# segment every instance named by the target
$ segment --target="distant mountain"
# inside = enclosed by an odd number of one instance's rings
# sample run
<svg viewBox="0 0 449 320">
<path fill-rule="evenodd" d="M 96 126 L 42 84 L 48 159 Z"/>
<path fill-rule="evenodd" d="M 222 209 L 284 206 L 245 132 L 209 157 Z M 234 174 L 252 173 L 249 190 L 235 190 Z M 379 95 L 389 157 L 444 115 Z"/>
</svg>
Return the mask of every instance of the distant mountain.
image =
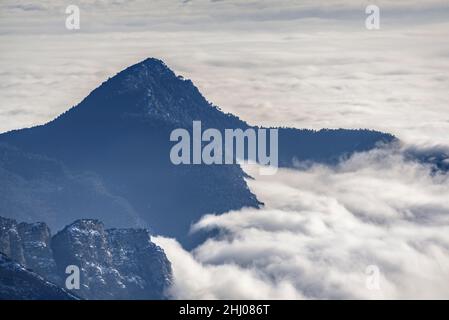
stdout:
<svg viewBox="0 0 449 320">
<path fill-rule="evenodd" d="M 67 291 L 46 280 L 37 274 L 25 268 L 18 263 L 13 261 L 1 252 L 0 255 L 0 300 L 78 300 L 78 298 Z"/>
<path fill-rule="evenodd" d="M 46 125 L 0 134 L 0 143 L 4 144 L 2 153 L 16 156 L 14 162 L 9 155 L 0 158 L 0 190 L 7 190 L 0 198 L 0 214 L 11 217 L 21 216 L 25 221 L 44 220 L 53 228 L 60 229 L 75 219 L 84 217 L 99 218 L 109 227 L 126 227 L 130 224 L 153 228 L 154 233 L 175 237 L 187 247 L 192 247 L 198 241 L 188 235 L 191 224 L 207 213 L 221 213 L 246 207 L 259 207 L 261 204 L 248 188 L 243 170 L 237 165 L 173 165 L 169 159 L 170 149 L 173 144 L 169 139 L 171 131 L 176 128 L 191 129 L 193 120 L 201 120 L 203 129 L 214 128 L 221 130 L 250 127 L 247 123 L 230 114 L 225 114 L 206 100 L 191 81 L 178 77 L 159 59 L 147 59 L 122 71 L 91 92 L 82 102 Z M 282 167 L 291 167 L 299 161 L 305 163 L 316 162 L 334 164 L 355 152 L 365 151 L 395 140 L 391 135 L 368 130 L 325 130 L 317 131 L 281 128 L 279 132 L 279 162 Z"/>
<path fill-rule="evenodd" d="M 18 223 L 14 220 L 0 217 L 0 252 L 34 273 L 61 286 L 65 286 L 66 272 L 67 265 L 76 265 L 80 270 L 80 288 L 73 291 L 78 297 L 86 299 L 163 299 L 167 298 L 167 291 L 172 282 L 172 274 L 171 265 L 162 249 L 155 245 L 151 240 L 148 231 L 144 229 L 115 229 L 105 230 L 103 224 L 97 220 L 79 220 L 66 227 L 52 238 L 49 229 L 45 223 Z M 14 274 L 5 272 L 0 282 L 0 287 L 9 285 L 15 279 L 7 279 Z M 24 287 L 22 293 L 27 297 L 27 292 Z"/>
</svg>

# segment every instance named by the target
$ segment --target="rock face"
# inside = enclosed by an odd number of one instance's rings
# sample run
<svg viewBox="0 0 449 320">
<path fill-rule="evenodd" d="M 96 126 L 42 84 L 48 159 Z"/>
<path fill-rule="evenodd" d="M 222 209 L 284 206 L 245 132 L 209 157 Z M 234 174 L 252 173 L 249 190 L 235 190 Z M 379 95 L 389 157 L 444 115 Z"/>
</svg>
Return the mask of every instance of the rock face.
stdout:
<svg viewBox="0 0 449 320">
<path fill-rule="evenodd" d="M 47 281 L 42 277 L 19 264 L 11 260 L 4 254 L 0 253 L 0 300 L 77 300 L 78 298 L 67 291 Z"/>
<path fill-rule="evenodd" d="M 75 265 L 79 267 L 81 272 L 81 287 L 79 291 L 79 295 L 88 299 L 159 299 L 165 296 L 165 291 L 171 283 L 171 266 L 162 249 L 150 241 L 150 236 L 147 230 L 141 229 L 119 229 L 105 230 L 103 224 L 96 220 L 78 220 L 55 235 L 52 241 L 52 247 L 59 271 L 63 273 L 67 265 Z"/>
<path fill-rule="evenodd" d="M 23 266 L 45 277 L 52 282 L 59 282 L 60 280 L 56 272 L 56 266 L 50 246 L 51 236 L 50 231 L 45 223 L 35 223 L 31 224 L 23 223 L 18 223 L 14 220 L 0 217 L 0 252 L 2 252 Z"/>
<path fill-rule="evenodd" d="M 23 265 L 26 265 L 23 249 L 22 243 L 17 228 L 17 222 L 14 220 L 0 217 L 0 251 L 15 261 Z"/>
<path fill-rule="evenodd" d="M 72 291 L 78 296 L 87 299 L 163 299 L 167 298 L 166 292 L 172 281 L 171 265 L 162 249 L 151 242 L 149 232 L 144 229 L 117 229 L 105 230 L 103 223 L 97 220 L 78 220 L 65 228 L 53 237 L 45 223 L 36 223 L 32 224 L 22 223 L 18 224 L 15 220 L 0 217 L 0 251 L 23 267 L 29 269 L 52 282 L 64 287 L 67 275 L 65 272 L 68 265 L 76 265 L 80 270 L 80 289 Z M 8 282 L 7 275 L 2 280 Z"/>
</svg>

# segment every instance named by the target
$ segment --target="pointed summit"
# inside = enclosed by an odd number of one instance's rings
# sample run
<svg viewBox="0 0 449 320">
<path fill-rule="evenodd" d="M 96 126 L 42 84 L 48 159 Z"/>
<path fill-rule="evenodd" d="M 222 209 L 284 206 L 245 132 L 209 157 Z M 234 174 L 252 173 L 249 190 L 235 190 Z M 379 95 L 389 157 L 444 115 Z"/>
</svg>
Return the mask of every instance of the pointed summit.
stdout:
<svg viewBox="0 0 449 320">
<path fill-rule="evenodd" d="M 170 81 L 174 81 L 177 77 L 173 71 L 161 60 L 154 58 L 148 58 L 131 66 L 121 71 L 115 76 L 111 79 L 118 81 L 122 81 L 122 84 L 129 86 L 129 89 L 134 89 L 147 87 L 156 81 L 157 82 Z"/>
<path fill-rule="evenodd" d="M 241 127 L 246 128 L 247 124 L 234 115 L 224 113 L 207 101 L 194 84 L 189 80 L 175 74 L 163 61 L 153 58 L 148 58 L 125 69 L 103 83 L 79 104 L 60 117 L 56 121 L 69 118 L 71 122 L 78 117 L 85 128 L 85 118 L 90 119 L 93 124 L 98 125 L 105 120 L 117 122 L 132 118 L 136 121 L 155 121 L 178 127 L 191 127 L 193 121 L 200 120 L 206 127 L 223 128 Z"/>
<path fill-rule="evenodd" d="M 160 59 L 152 57 L 149 57 L 137 63 L 133 66 L 142 65 L 144 65 L 148 67 L 152 67 L 169 69 L 165 63 Z"/>
</svg>

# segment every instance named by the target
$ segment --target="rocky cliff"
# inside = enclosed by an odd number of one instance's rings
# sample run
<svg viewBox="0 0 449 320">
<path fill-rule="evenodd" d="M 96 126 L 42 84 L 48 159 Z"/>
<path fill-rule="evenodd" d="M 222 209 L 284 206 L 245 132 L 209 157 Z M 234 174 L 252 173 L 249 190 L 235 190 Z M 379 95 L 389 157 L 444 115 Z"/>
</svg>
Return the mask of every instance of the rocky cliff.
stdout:
<svg viewBox="0 0 449 320">
<path fill-rule="evenodd" d="M 81 272 L 81 287 L 79 291 L 80 296 L 90 299 L 159 299 L 165 297 L 165 291 L 171 283 L 171 266 L 162 249 L 150 241 L 150 236 L 147 230 L 141 229 L 119 229 L 105 230 L 103 224 L 97 220 L 79 220 L 65 228 L 52 238 L 52 247 L 60 275 L 64 272 L 67 265 L 75 265 L 79 267 Z"/>
<path fill-rule="evenodd" d="M 80 289 L 72 291 L 78 296 L 87 299 L 163 299 L 167 297 L 166 292 L 172 281 L 171 265 L 161 248 L 152 243 L 149 232 L 144 229 L 105 229 L 103 223 L 97 220 L 78 220 L 65 228 L 52 237 L 49 229 L 45 223 L 18 223 L 14 220 L 0 217 L 0 251 L 20 265 L 52 282 L 64 287 L 65 283 L 67 266 L 74 265 L 80 269 Z M 1 280 L 8 282 L 7 275 Z"/>
</svg>

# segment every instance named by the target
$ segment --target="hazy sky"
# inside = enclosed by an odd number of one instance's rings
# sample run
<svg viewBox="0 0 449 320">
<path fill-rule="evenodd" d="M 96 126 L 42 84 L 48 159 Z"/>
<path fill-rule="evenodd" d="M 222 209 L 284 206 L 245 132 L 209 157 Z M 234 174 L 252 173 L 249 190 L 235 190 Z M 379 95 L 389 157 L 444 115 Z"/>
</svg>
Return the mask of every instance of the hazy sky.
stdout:
<svg viewBox="0 0 449 320">
<path fill-rule="evenodd" d="M 449 144 L 447 137 L 449 123 L 449 1 L 360 1 L 352 0 L 330 1 L 277 1 L 271 0 L 249 1 L 164 0 L 106 1 L 7 1 L 0 2 L 0 132 L 46 122 L 78 102 L 103 81 L 122 69 L 147 57 L 161 57 L 175 72 L 192 79 L 208 99 L 226 111 L 235 113 L 251 123 L 315 128 L 330 127 L 360 128 L 365 127 L 391 132 L 410 143 Z M 77 4 L 81 11 L 81 29 L 73 32 L 65 28 L 65 7 L 70 4 Z M 380 7 L 380 30 L 366 30 L 365 25 L 365 8 L 370 3 Z"/>
</svg>

